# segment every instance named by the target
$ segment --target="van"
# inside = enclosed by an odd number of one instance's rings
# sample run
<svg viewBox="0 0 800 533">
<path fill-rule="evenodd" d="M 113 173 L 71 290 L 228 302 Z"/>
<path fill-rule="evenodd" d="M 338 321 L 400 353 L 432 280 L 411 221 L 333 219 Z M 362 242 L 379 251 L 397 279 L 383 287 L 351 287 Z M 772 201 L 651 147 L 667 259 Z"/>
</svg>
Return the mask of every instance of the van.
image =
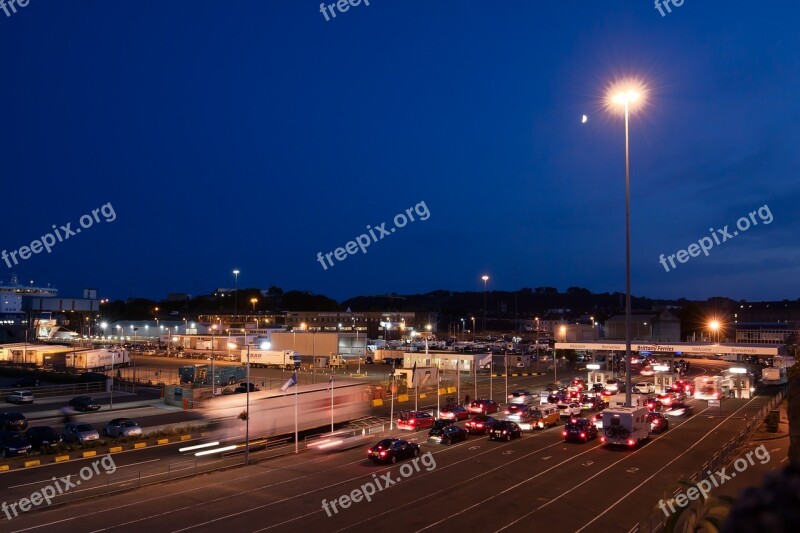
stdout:
<svg viewBox="0 0 800 533">
<path fill-rule="evenodd" d="M 542 429 L 557 425 L 560 419 L 560 414 L 557 405 L 553 404 L 541 404 L 526 409 L 520 416 L 519 426 L 524 430 Z"/>
<path fill-rule="evenodd" d="M 649 437 L 651 432 L 651 425 L 647 418 L 648 410 L 644 407 L 620 407 L 602 411 L 603 419 L 603 431 L 600 441 L 607 445 L 621 445 L 630 447 L 637 446 Z"/>
</svg>

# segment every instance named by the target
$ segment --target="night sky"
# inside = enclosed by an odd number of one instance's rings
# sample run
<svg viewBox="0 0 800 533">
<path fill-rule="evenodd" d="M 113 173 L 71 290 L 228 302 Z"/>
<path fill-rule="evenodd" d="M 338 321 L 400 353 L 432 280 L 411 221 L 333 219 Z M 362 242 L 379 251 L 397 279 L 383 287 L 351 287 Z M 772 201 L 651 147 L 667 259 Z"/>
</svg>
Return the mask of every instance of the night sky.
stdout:
<svg viewBox="0 0 800 533">
<path fill-rule="evenodd" d="M 110 202 L 117 219 L 107 223 L 103 212 L 83 231 L 11 266 L 0 261 L 0 278 L 55 285 L 64 296 L 79 296 L 83 287 L 97 287 L 101 298 L 163 297 L 169 292 L 204 293 L 234 284 L 233 268 L 240 269 L 239 288 L 276 286 L 325 294 L 339 300 L 362 294 L 413 293 L 442 289 L 483 291 L 482 273 L 491 276 L 488 289 L 583 286 L 595 292 L 624 291 L 624 125 L 620 114 L 606 110 L 606 89 L 616 80 L 635 77 L 646 83 L 646 102 L 631 113 L 632 292 L 655 298 L 794 299 L 800 297 L 800 151 L 800 38 L 797 3 L 689 0 L 663 17 L 649 0 L 577 1 L 370 0 L 327 21 L 314 0 L 34 1 L 7 17 L 1 10 L 0 145 L 3 220 L 0 247 L 10 253 L 64 224 L 78 229 L 81 217 Z M 737 219 L 766 205 L 747 230 L 667 271 L 658 260 L 711 235 L 708 228 L 736 230 Z M 363 234 L 367 253 L 331 255 L 324 269 L 319 258 Z M 393 217 L 410 209 L 416 220 L 392 233 Z M 386 221 L 387 237 L 374 230 Z"/>
</svg>

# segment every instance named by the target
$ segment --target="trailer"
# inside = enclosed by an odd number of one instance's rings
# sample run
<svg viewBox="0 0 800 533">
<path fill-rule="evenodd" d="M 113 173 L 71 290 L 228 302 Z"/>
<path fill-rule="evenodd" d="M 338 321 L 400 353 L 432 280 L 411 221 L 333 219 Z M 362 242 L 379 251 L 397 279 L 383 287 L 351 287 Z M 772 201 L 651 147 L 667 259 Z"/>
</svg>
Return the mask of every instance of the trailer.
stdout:
<svg viewBox="0 0 800 533">
<path fill-rule="evenodd" d="M 695 378 L 695 391 L 694 395 L 695 399 L 708 400 L 714 400 L 722 398 L 723 394 L 722 389 L 722 376 L 702 376 Z"/>
<path fill-rule="evenodd" d="M 613 408 L 620 407 L 624 407 L 626 400 L 626 393 L 613 394 L 615 395 L 610 396 L 609 401 L 609 407 Z M 631 405 L 634 407 L 646 407 L 646 401 L 645 403 L 646 396 L 639 394 L 631 394 Z"/>
<path fill-rule="evenodd" d="M 314 356 L 313 360 L 313 364 L 314 368 L 347 368 L 347 363 L 343 358 L 341 354 L 331 354 L 327 356 Z"/>
<path fill-rule="evenodd" d="M 651 428 L 650 424 L 647 420 L 648 409 L 644 407 L 618 407 L 604 410 L 602 413 L 603 427 L 601 442 L 608 445 L 619 445 L 631 447 L 639 445 L 650 436 Z"/>
<path fill-rule="evenodd" d="M 126 367 L 130 365 L 130 360 L 128 351 L 123 349 L 94 349 L 90 350 L 85 350 L 65 353 L 65 364 L 67 370 L 80 371 L 84 372 L 89 371 L 103 371 L 121 367 Z"/>
<path fill-rule="evenodd" d="M 762 369 L 761 381 L 763 385 L 768 386 L 782 385 L 788 383 L 788 374 L 786 368 L 769 367 Z"/>
<path fill-rule="evenodd" d="M 251 366 L 258 367 L 269 367 L 293 369 L 300 366 L 301 362 L 300 356 L 295 352 L 291 350 L 271 350 L 249 349 L 249 361 Z M 248 350 L 244 348 L 241 352 L 241 364 L 246 365 L 248 361 Z"/>
</svg>

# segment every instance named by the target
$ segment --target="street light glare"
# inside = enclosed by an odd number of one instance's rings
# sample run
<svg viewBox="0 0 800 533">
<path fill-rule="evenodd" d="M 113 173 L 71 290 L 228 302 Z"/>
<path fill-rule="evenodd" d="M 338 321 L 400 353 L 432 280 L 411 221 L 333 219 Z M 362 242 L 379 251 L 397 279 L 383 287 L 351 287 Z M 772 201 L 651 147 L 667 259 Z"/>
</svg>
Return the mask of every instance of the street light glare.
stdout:
<svg viewBox="0 0 800 533">
<path fill-rule="evenodd" d="M 606 104 L 610 112 L 615 112 L 626 106 L 629 108 L 637 107 L 643 105 L 647 95 L 647 90 L 644 84 L 640 81 L 633 79 L 624 79 L 611 83 L 606 91 Z"/>
</svg>

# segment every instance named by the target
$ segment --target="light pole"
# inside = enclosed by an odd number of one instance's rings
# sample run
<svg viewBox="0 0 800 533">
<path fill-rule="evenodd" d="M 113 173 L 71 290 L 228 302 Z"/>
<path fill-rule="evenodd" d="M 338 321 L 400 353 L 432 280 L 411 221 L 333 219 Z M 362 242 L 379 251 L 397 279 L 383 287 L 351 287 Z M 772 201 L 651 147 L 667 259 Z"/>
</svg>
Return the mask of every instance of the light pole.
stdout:
<svg viewBox="0 0 800 533">
<path fill-rule="evenodd" d="M 626 361 L 625 365 L 626 373 L 626 397 L 625 406 L 631 407 L 631 322 L 630 251 L 630 172 L 629 125 L 630 105 L 640 99 L 640 93 L 632 88 L 612 95 L 613 103 L 624 106 L 625 137 L 625 181 L 626 203 L 625 223 L 626 243 L 626 319 L 625 323 L 626 337 Z"/>
<path fill-rule="evenodd" d="M 460 337 L 463 341 L 464 337 L 464 333 L 465 325 L 464 327 L 465 320 L 466 319 L 462 318 L 460 319 L 462 328 L 461 331 L 461 335 Z"/>
<path fill-rule="evenodd" d="M 710 329 L 712 333 L 710 337 L 711 341 L 714 342 L 718 342 L 719 336 L 718 337 L 718 333 L 720 326 L 720 325 L 719 321 L 715 319 L 715 320 L 710 321 L 709 326 Z"/>
<path fill-rule="evenodd" d="M 250 302 L 252 305 L 253 312 L 255 313 L 255 307 L 258 301 L 258 299 L 256 298 L 252 298 L 251 297 Z"/>
<path fill-rule="evenodd" d="M 250 380 L 250 347 L 247 343 L 247 359 L 246 396 L 246 435 L 245 458 L 245 465 L 249 464 L 249 423 L 250 387 L 251 389 Z"/>
<path fill-rule="evenodd" d="M 235 277 L 234 301 L 234 315 L 236 315 L 238 311 L 237 310 L 237 304 L 238 280 L 238 276 L 241 272 L 237 269 L 236 269 L 232 271 Z"/>
<path fill-rule="evenodd" d="M 361 358 L 359 354 L 358 356 L 358 331 L 355 323 L 355 319 L 356 318 L 352 317 L 353 324 L 353 328 L 355 332 L 356 336 L 355 341 L 356 339 L 356 345 L 354 349 L 354 351 L 356 354 L 358 361 L 358 368 L 357 372 L 360 376 L 360 372 Z"/>
<path fill-rule="evenodd" d="M 486 333 L 486 318 L 487 296 L 487 283 L 489 279 L 489 275 L 484 275 L 480 278 L 484 281 L 484 298 L 483 321 L 483 330 L 484 336 Z"/>
<path fill-rule="evenodd" d="M 472 325 L 472 337 L 473 343 L 475 340 L 475 317 L 473 316 L 471 317 Z"/>
<path fill-rule="evenodd" d="M 211 355 L 212 359 L 212 361 L 215 355 L 215 341 L 214 337 L 217 326 L 218 325 L 214 324 L 211 326 L 212 338 Z"/>
</svg>

